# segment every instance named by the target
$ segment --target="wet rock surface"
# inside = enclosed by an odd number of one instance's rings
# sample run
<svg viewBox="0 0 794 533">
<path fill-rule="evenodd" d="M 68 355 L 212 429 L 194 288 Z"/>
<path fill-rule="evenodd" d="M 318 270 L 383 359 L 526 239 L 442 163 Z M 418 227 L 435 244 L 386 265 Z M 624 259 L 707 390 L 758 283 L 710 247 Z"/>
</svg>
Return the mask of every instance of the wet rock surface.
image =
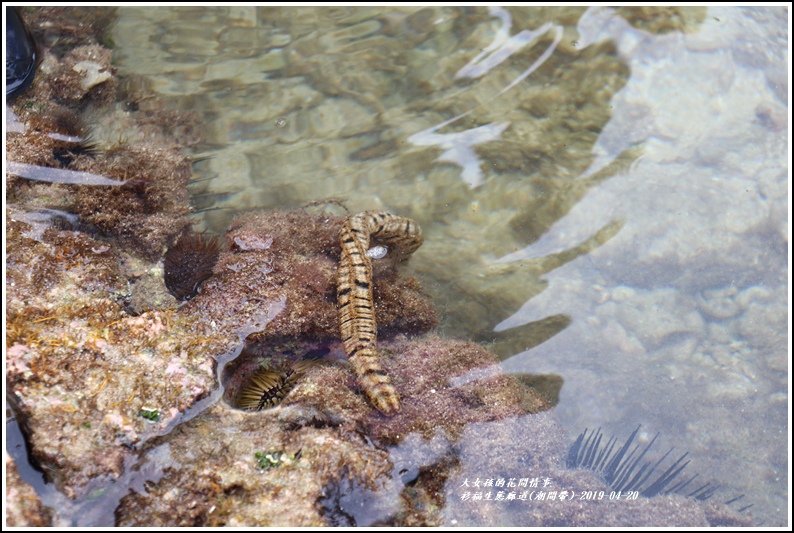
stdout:
<svg viewBox="0 0 794 533">
<path fill-rule="evenodd" d="M 34 489 L 20 478 L 16 465 L 13 459 L 4 452 L 5 468 L 5 492 L 6 496 L 5 527 L 52 527 L 52 511 L 44 507 Z"/>
<path fill-rule="evenodd" d="M 471 503 L 461 489 L 483 475 L 509 480 L 540 471 L 565 490 L 593 490 L 594 477 L 565 471 L 560 458 L 565 447 L 562 429 L 547 411 L 551 401 L 500 369 L 497 358 L 479 345 L 427 335 L 437 325 L 435 313 L 418 286 L 387 266 L 377 269 L 375 291 L 382 333 L 379 345 L 383 365 L 403 399 L 402 412 L 386 418 L 370 406 L 336 339 L 335 256 L 341 218 L 299 212 L 250 214 L 233 223 L 224 239 L 231 243 L 197 296 L 178 309 L 156 310 L 131 317 L 100 288 L 85 295 L 76 309 L 89 315 L 82 320 L 63 311 L 45 313 L 47 327 L 23 333 L 9 351 L 10 380 L 30 431 L 33 456 L 55 473 L 55 481 L 68 495 L 82 499 L 105 484 L 118 485 L 114 523 L 121 526 L 276 525 L 491 525 L 505 504 L 510 506 L 509 524 L 602 523 L 708 525 L 702 506 L 676 496 L 630 503 L 573 503 L 562 518 L 554 503 L 540 510 L 524 501 Z M 246 337 L 248 342 L 236 365 L 273 357 L 275 348 L 298 356 L 316 350 L 317 339 L 325 339 L 318 363 L 310 367 L 278 407 L 254 413 L 242 412 L 217 396 L 191 420 L 179 418 L 215 390 L 215 366 Z M 57 277 L 56 289 L 38 298 L 80 294 L 76 287 Z M 53 232 L 56 244 L 89 238 L 79 232 Z M 52 231 L 48 229 L 35 244 L 42 258 Z M 64 267 L 68 280 L 80 279 L 76 266 Z"/>
<path fill-rule="evenodd" d="M 109 474 L 120 475 L 130 447 L 159 431 L 181 411 L 207 395 L 214 385 L 214 364 L 211 354 L 200 355 L 203 349 L 213 345 L 223 350 L 223 337 L 211 334 L 202 338 L 198 329 L 171 309 L 161 309 L 133 316 L 122 305 L 129 281 L 123 276 L 115 248 L 79 232 L 46 229 L 40 242 L 23 236 L 27 224 L 13 222 L 13 215 L 9 214 L 8 253 L 9 268 L 6 343 L 7 385 L 18 401 L 30 434 L 33 458 L 56 473 L 51 480 L 72 497 L 93 477 Z"/>
<path fill-rule="evenodd" d="M 226 246 L 199 294 L 179 308 L 163 284 L 162 253 L 187 226 L 189 161 L 178 148 L 198 143 L 196 122 L 187 114 L 168 111 L 117 75 L 88 18 L 44 10 L 39 21 L 60 20 L 64 27 L 56 39 L 35 24 L 52 54 L 34 85 L 12 107 L 23 130 L 8 133 L 9 158 L 35 165 L 100 173 L 127 185 L 104 187 L 36 182 L 8 174 L 7 250 L 8 382 L 31 438 L 32 457 L 47 470 L 50 480 L 76 503 L 55 509 L 56 522 L 113 525 L 746 525 L 748 520 L 718 504 L 705 505 L 673 496 L 627 502 L 577 501 L 568 506 L 498 498 L 498 479 L 548 477 L 559 491 L 608 491 L 591 473 L 565 471 L 560 460 L 566 440 L 547 399 L 500 370 L 497 357 L 479 345 L 434 336 L 438 318 L 418 282 L 385 264 L 376 270 L 375 293 L 383 362 L 405 401 L 403 413 L 387 419 L 371 409 L 336 340 L 335 274 L 341 216 L 264 212 L 213 219 Z M 273 182 L 254 184 L 242 207 L 293 205 L 300 195 L 323 197 L 348 189 L 354 206 L 381 208 L 364 186 L 388 174 L 387 197 L 408 216 L 442 221 L 408 267 L 445 283 L 459 299 L 435 302 L 453 317 L 446 331 L 489 332 L 498 320 L 492 309 L 514 309 L 544 288 L 538 277 L 593 249 L 563 240 L 533 263 L 495 264 L 490 241 L 509 227 L 516 242 L 498 245 L 504 252 L 537 241 L 597 185 L 618 171 L 576 180 L 589 167 L 595 134 L 571 138 L 570 129 L 600 130 L 611 117 L 606 109 L 629 75 L 608 42 L 578 52 L 563 42 L 558 59 L 540 77 L 583 87 L 577 101 L 557 87 L 527 87 L 517 109 L 505 111 L 514 124 L 505 139 L 481 146 L 480 154 L 492 169 L 487 194 L 473 201 L 456 165 L 432 162 L 436 151 L 423 148 L 374 168 L 370 162 L 393 156 L 413 130 L 428 128 L 487 99 L 494 87 L 476 83 L 466 98 L 446 105 L 444 92 L 461 90 L 453 75 L 467 61 L 458 48 L 487 46 L 491 39 L 486 13 L 436 8 L 407 13 L 329 9 L 321 12 L 345 27 L 318 40 L 288 10 L 232 11 L 209 24 L 222 29 L 219 40 L 243 57 L 253 37 L 273 49 L 260 58 L 256 77 L 246 63 L 215 61 L 204 84 L 224 103 L 236 104 L 265 73 L 286 72 L 260 106 L 242 116 L 224 112 L 219 128 L 243 139 L 264 136 L 266 150 L 222 151 L 208 164 L 248 187 L 248 170 L 271 175 Z M 767 270 L 745 268 L 756 256 L 778 257 L 764 248 L 742 249 L 734 233 L 751 232 L 782 242 L 784 233 L 762 208 L 743 211 L 735 201 L 726 207 L 731 231 L 704 248 L 690 229 L 647 228 L 637 264 L 620 267 L 627 245 L 604 249 L 595 263 L 615 265 L 587 296 L 609 346 L 566 345 L 564 358 L 606 360 L 607 351 L 629 354 L 634 375 L 677 358 L 721 373 L 710 386 L 732 424 L 712 428 L 703 449 L 717 449 L 730 441 L 757 365 L 748 362 L 756 349 L 764 349 L 760 367 L 767 377 L 785 386 L 787 369 L 781 334 L 786 302 L 775 283 L 753 286 Z M 222 397 L 218 381 L 231 390 L 276 348 L 286 358 L 319 350 L 323 355 L 275 409 L 244 413 Z M 371 78 L 351 68 L 360 61 L 383 63 L 399 47 L 409 61 L 428 54 L 434 69 L 379 70 Z M 571 365 L 570 377 L 606 390 L 622 405 L 642 403 L 626 393 L 622 376 L 603 381 L 592 367 Z M 590 278 L 552 285 L 546 296 L 578 308 Z M 394 116 L 412 116 L 417 91 L 433 99 L 438 108 L 411 123 L 393 124 Z M 466 485 L 479 478 L 494 480 L 493 500 L 464 497 Z M 189 50 L 168 44 L 175 57 L 217 53 L 200 40 Z M 696 386 L 705 374 L 671 369 L 681 388 Z M 331 68 L 313 59 L 319 41 L 341 59 Z M 45 133 L 93 138 L 99 149 L 78 146 Z M 660 285 L 675 279 L 698 294 L 689 299 Z M 187 11 L 181 32 L 207 23 L 198 11 Z M 304 171 L 324 178 L 315 184 L 296 178 L 295 147 Z M 782 178 L 761 182 L 765 194 L 785 195 Z M 550 113 L 543 139 L 527 124 Z M 560 14 L 556 21 L 574 25 L 581 11 Z M 494 119 L 484 112 L 473 114 L 469 128 Z M 386 90 L 385 82 L 406 76 L 400 91 Z M 162 87 L 177 93 L 185 89 L 162 75 Z M 9 489 L 9 497 L 24 507 L 31 498 Z M 485 235 L 479 244 L 457 246 L 473 235 Z M 496 73 L 509 82 L 519 71 L 514 68 Z M 409 35 L 414 49 L 402 46 L 396 35 Z M 609 410 L 593 400 L 595 419 Z M 780 394 L 757 401 L 786 404 Z M 240 178 L 238 155 L 250 166 Z M 364 166 L 350 171 L 348 154 Z M 708 145 L 697 156 L 713 161 Z M 77 117 L 90 116 L 88 132 Z M 735 179 L 727 190 L 745 190 Z M 629 164 L 640 155 L 628 149 Z"/>
<path fill-rule="evenodd" d="M 203 348 L 225 349 L 225 337 L 203 332 L 177 313 L 173 298 L 159 305 L 131 304 L 132 289 L 143 275 L 155 270 L 165 245 L 190 222 L 185 215 L 190 211 L 186 187 L 191 163 L 171 136 L 137 143 L 108 138 L 88 126 L 90 117 L 113 116 L 121 96 L 115 70 L 110 64 L 110 50 L 97 43 L 101 29 L 86 21 L 111 16 L 110 11 L 70 10 L 56 24 L 38 18 L 43 13 L 29 10 L 31 28 L 40 45 L 43 61 L 32 86 L 13 100 L 8 112 L 16 124 L 7 137 L 8 160 L 34 165 L 30 179 L 7 172 L 6 295 L 6 384 L 14 402 L 19 423 L 25 425 L 32 460 L 46 472 L 47 479 L 71 498 L 85 496 L 95 480 L 122 476 L 136 445 L 160 432 L 190 405 L 207 396 L 215 384 L 213 356 Z M 128 131 L 137 133 L 152 123 L 150 114 L 129 112 Z M 93 185 L 81 179 L 91 173 L 113 185 Z M 78 40 L 71 47 L 59 48 L 70 34 Z"/>
<path fill-rule="evenodd" d="M 256 213 L 242 216 L 232 222 L 225 238 L 229 246 L 220 256 L 214 268 L 214 276 L 201 286 L 200 294 L 185 305 L 184 312 L 203 322 L 214 322 L 218 328 L 235 330 L 261 312 L 261 302 L 286 298 L 286 307 L 275 319 L 267 333 L 258 332 L 254 337 L 286 336 L 311 339 L 337 338 L 339 326 L 336 299 L 336 270 L 340 253 L 339 232 L 345 217 L 326 215 L 310 215 L 299 210 L 290 212 Z M 376 261 L 374 283 L 378 326 L 384 331 L 425 332 L 435 327 L 438 321 L 435 312 L 415 279 L 398 277 L 396 270 L 384 258 L 381 269 Z"/>
<path fill-rule="evenodd" d="M 152 450 L 168 449 L 169 462 L 158 465 L 166 475 L 142 491 L 129 492 L 116 511 L 117 524 L 128 526 L 296 526 L 442 526 L 604 524 L 707 526 L 721 520 L 734 525 L 747 525 L 747 520 L 726 507 L 709 508 L 679 495 L 613 502 L 597 493 L 610 490 L 589 471 L 566 471 L 563 465 L 564 433 L 541 396 L 496 369 L 496 359 L 480 346 L 431 336 L 416 340 L 401 338 L 383 342 L 384 366 L 404 400 L 402 412 L 388 419 L 369 406 L 346 361 L 325 361 L 310 369 L 278 408 L 246 414 L 220 401 L 197 418 L 182 425 L 165 438 L 149 443 Z M 520 479 L 542 472 L 556 491 L 595 494 L 579 501 L 530 502 L 515 495 L 522 492 Z M 492 486 L 479 486 L 488 477 Z"/>
</svg>

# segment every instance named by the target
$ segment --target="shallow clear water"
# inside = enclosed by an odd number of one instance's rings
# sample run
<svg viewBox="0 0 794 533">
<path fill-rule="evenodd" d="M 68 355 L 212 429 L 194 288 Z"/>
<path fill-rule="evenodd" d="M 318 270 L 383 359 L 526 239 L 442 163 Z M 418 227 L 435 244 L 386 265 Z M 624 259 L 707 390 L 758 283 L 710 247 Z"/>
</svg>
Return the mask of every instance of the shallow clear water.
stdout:
<svg viewBox="0 0 794 533">
<path fill-rule="evenodd" d="M 115 61 L 121 74 L 139 77 L 170 106 L 199 112 L 206 126 L 204 141 L 195 148 L 197 177 L 213 177 L 194 186 L 197 207 L 219 208 L 196 215 L 199 226 L 221 233 L 236 213 L 253 209 L 286 209 L 329 198 L 342 199 L 351 212 L 381 208 L 418 220 L 426 241 L 408 265 L 433 295 L 446 335 L 489 343 L 510 372 L 559 374 L 565 381 L 556 413 L 574 436 L 587 425 L 625 436 L 641 422 L 646 443 L 659 430 L 663 444 L 690 451 L 693 469 L 744 494 L 765 525 L 784 525 L 787 507 L 788 333 L 788 145 L 787 10 L 720 8 L 621 13 L 609 8 L 236 8 L 123 8 L 113 32 Z"/>
</svg>

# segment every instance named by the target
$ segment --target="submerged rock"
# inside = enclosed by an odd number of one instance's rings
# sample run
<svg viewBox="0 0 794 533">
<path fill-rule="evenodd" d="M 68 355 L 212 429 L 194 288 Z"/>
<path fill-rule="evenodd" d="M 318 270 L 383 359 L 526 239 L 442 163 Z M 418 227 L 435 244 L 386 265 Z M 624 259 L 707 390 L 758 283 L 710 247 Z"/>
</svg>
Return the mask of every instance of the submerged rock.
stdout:
<svg viewBox="0 0 794 533">
<path fill-rule="evenodd" d="M 87 293 L 76 284 L 88 261 L 62 266 L 53 259 L 52 290 L 37 297 L 62 301 L 66 294 L 81 295 L 80 305 L 39 312 L 9 349 L 9 376 L 30 430 L 33 456 L 56 472 L 58 485 L 72 496 L 86 495 L 108 473 L 134 490 L 120 496 L 114 523 L 127 526 L 220 525 L 270 526 L 299 525 L 559 525 L 563 524 L 708 525 L 712 519 L 699 503 L 674 496 L 624 501 L 585 498 L 568 502 L 533 500 L 529 478 L 549 479 L 555 492 L 578 495 L 609 490 L 592 473 L 567 471 L 562 456 L 565 449 L 563 431 L 550 413 L 551 400 L 515 377 L 503 373 L 495 355 L 475 343 L 445 339 L 429 334 L 436 326 L 436 315 L 415 281 L 401 277 L 391 264 L 375 270 L 375 295 L 382 364 L 402 398 L 402 411 L 388 418 L 371 408 L 339 343 L 335 298 L 337 239 L 343 218 L 294 212 L 250 214 L 235 220 L 225 238 L 230 243 L 197 295 L 178 310 L 153 310 L 134 318 L 110 298 L 106 287 Z M 222 384 L 232 392 L 255 369 L 312 356 L 317 362 L 306 366 L 276 407 L 251 413 L 234 408 L 233 393 L 222 400 L 215 383 L 216 367 L 241 353 L 222 373 Z M 49 248 L 74 239 L 96 245 L 83 233 L 47 230 L 35 244 L 41 258 Z M 742 521 L 727 510 L 713 510 L 711 514 L 736 525 Z M 12 243 L 24 250 L 22 223 L 18 221 Z M 474 490 L 472 483 L 489 483 Z"/>
<path fill-rule="evenodd" d="M 131 493 L 116 512 L 120 525 L 190 525 L 305 526 L 340 525 L 333 493 L 344 499 L 352 497 L 343 488 L 350 486 L 382 511 L 368 511 L 383 523 L 438 525 L 445 492 L 429 476 L 443 479 L 456 471 L 455 445 L 466 423 L 498 420 L 537 411 L 547 406 L 541 398 L 495 368 L 497 360 L 478 345 L 432 337 L 413 341 L 401 336 L 382 343 L 383 365 L 404 399 L 402 412 L 388 419 L 370 406 L 346 360 L 334 360 L 333 353 L 343 353 L 338 344 L 329 350 L 330 356 L 311 367 L 279 407 L 253 413 L 240 411 L 222 402 L 165 438 L 175 462 L 161 481 L 150 485 L 145 493 Z M 437 500 L 432 513 L 404 506 L 401 498 L 418 490 L 425 501 Z M 491 370 L 492 376 L 481 380 L 481 387 L 451 379 L 463 372 Z M 192 506 L 173 505 L 170 498 L 197 503 Z M 259 458 L 267 454 L 287 460 L 262 462 Z M 417 489 L 414 482 L 421 471 L 426 486 Z M 359 526 L 368 519 L 359 517 Z"/>
<path fill-rule="evenodd" d="M 48 19 L 38 10 L 25 11 L 44 60 L 34 85 L 13 101 L 9 113 L 17 121 L 7 137 L 7 158 L 38 170 L 37 176 L 50 179 L 34 181 L 7 172 L 6 295 L 6 381 L 10 400 L 17 404 L 16 419 L 25 429 L 32 460 L 40 465 L 49 481 L 71 498 L 83 496 L 104 479 L 121 476 L 134 454 L 134 447 L 164 430 L 188 407 L 209 394 L 215 383 L 213 354 L 228 349 L 226 337 L 207 332 L 176 313 L 173 299 L 155 307 L 131 297 L 136 281 L 156 268 L 165 245 L 190 223 L 187 187 L 191 163 L 169 135 L 151 136 L 132 145 L 120 138 L 112 141 L 93 132 L 86 124 L 115 115 L 115 99 L 120 99 L 108 49 L 96 44 L 103 25 L 86 22 L 106 18 L 110 12 L 74 9 Z M 174 116 L 157 119 L 144 112 L 128 114 L 127 127 L 131 138 L 155 122 L 164 127 Z M 108 181 L 63 180 L 58 177 L 66 173 L 75 176 L 96 175 Z M 68 50 L 57 48 L 72 30 L 75 46 Z"/>
<path fill-rule="evenodd" d="M 282 526 L 367 525 L 437 526 L 470 525 L 741 525 L 726 509 L 670 496 L 627 502 L 585 496 L 609 490 L 590 472 L 568 471 L 563 464 L 564 433 L 549 409 L 554 401 L 501 370 L 497 357 L 478 344 L 437 337 L 437 314 L 416 279 L 403 276 L 386 260 L 375 259 L 374 296 L 382 364 L 403 399 L 403 411 L 388 419 L 370 406 L 339 342 L 336 290 L 340 229 L 345 218 L 294 211 L 250 213 L 233 220 L 210 276 L 181 308 L 166 296 L 160 260 L 166 247 L 187 226 L 189 162 L 168 139 L 169 114 L 103 110 L 117 88 L 107 52 L 90 40 L 75 41 L 84 48 L 60 53 L 68 70 L 58 70 L 54 54 L 29 95 L 43 102 L 43 109 L 22 102 L 14 109 L 25 129 L 8 134 L 8 156 L 26 164 L 73 169 L 125 180 L 125 186 L 102 188 L 60 183 L 42 183 L 6 176 L 9 197 L 17 206 L 7 212 L 7 383 L 29 440 L 30 453 L 56 487 L 76 503 L 54 510 L 58 524 L 143 526 L 206 525 Z M 252 373 L 306 359 L 315 358 L 277 399 L 277 406 L 252 413 L 236 408 L 235 396 Z M 133 126 L 128 142 L 102 140 L 104 149 L 97 154 L 35 131 L 32 125 L 49 125 L 60 135 L 83 136 L 73 117 L 89 108 L 103 120 Z M 556 496 L 564 492 L 586 495 L 572 501 L 536 500 L 530 479 L 548 480 Z M 372 91 L 353 75 L 324 90 L 341 95 Z M 419 36 L 431 33 L 432 12 L 403 22 Z M 80 215 L 67 224 L 24 214 L 57 211 Z M 381 25 L 352 20 L 351 32 L 378 32 Z M 24 508 L 29 497 L 9 489 L 12 509 Z M 293 45 L 291 54 L 312 52 L 306 39 Z M 56 73 L 70 78 L 59 88 Z M 400 28 L 403 19 L 382 22 Z M 343 44 L 345 33 L 332 36 Z M 364 97 L 358 104 L 376 105 Z"/>
<path fill-rule="evenodd" d="M 500 370 L 496 358 L 478 345 L 431 336 L 413 340 L 401 336 L 383 343 L 383 364 L 403 398 L 403 411 L 387 418 L 369 406 L 347 362 L 332 359 L 339 346 L 330 350 L 330 357 L 309 368 L 295 388 L 277 408 L 245 413 L 221 401 L 165 438 L 149 443 L 153 450 L 167 446 L 172 460 L 161 479 L 125 496 L 116 512 L 118 526 L 450 526 L 659 525 L 704 526 L 720 524 L 746 525 L 749 521 L 723 505 L 701 503 L 677 495 L 612 499 L 609 488 L 593 472 L 567 470 L 564 464 L 565 434 L 552 413 L 543 411 L 549 402 Z"/>
<path fill-rule="evenodd" d="M 553 401 L 515 377 L 504 374 L 496 356 L 477 344 L 436 337 L 437 315 L 415 279 L 402 277 L 387 259 L 375 260 L 374 293 L 382 365 L 402 398 L 402 412 L 387 418 L 371 407 L 339 343 L 336 289 L 341 217 L 293 212 L 252 213 L 235 219 L 224 238 L 227 244 L 198 293 L 180 308 L 169 306 L 132 316 L 122 303 L 130 282 L 122 265 L 124 242 L 100 241 L 83 232 L 47 228 L 34 240 L 25 221 L 9 219 L 10 278 L 8 376 L 29 433 L 32 456 L 49 470 L 57 487 L 83 504 L 117 480 L 109 503 L 98 497 L 95 505 L 113 505 L 115 525 L 173 526 L 178 525 L 312 526 L 331 525 L 560 525 L 565 524 L 708 525 L 710 519 L 699 503 L 673 496 L 627 502 L 585 498 L 568 502 L 533 500 L 529 478 L 549 479 L 556 493 L 583 494 L 608 490 L 591 473 L 567 471 L 562 460 L 564 433 L 548 410 Z M 248 413 L 235 407 L 234 396 L 245 378 L 259 369 L 292 364 L 309 356 L 317 361 L 304 367 L 274 408 Z M 728 511 L 713 511 L 728 523 L 741 523 Z M 230 391 L 223 399 L 215 377 Z M 489 483 L 475 491 L 472 483 Z"/>
<path fill-rule="evenodd" d="M 5 7 L 7 22 L 5 33 L 6 74 L 6 96 L 10 98 L 22 92 L 32 83 L 35 73 L 37 57 L 36 44 L 15 7 Z"/>
<path fill-rule="evenodd" d="M 300 210 L 288 212 L 261 212 L 241 216 L 233 221 L 226 235 L 230 247 L 221 254 L 214 268 L 214 275 L 201 286 L 200 294 L 185 305 L 184 312 L 192 314 L 197 321 L 214 323 L 218 328 L 234 331 L 242 329 L 261 312 L 261 302 L 285 298 L 286 306 L 264 333 L 255 329 L 248 333 L 256 333 L 253 340 L 287 336 L 299 339 L 337 339 L 339 326 L 336 299 L 336 271 L 340 250 L 338 235 L 345 217 L 325 215 L 309 215 Z M 432 329 L 439 323 L 436 314 L 415 278 L 401 278 L 385 259 L 379 268 L 376 260 L 375 275 L 376 311 L 380 328 L 387 332 L 423 333 Z"/>
</svg>

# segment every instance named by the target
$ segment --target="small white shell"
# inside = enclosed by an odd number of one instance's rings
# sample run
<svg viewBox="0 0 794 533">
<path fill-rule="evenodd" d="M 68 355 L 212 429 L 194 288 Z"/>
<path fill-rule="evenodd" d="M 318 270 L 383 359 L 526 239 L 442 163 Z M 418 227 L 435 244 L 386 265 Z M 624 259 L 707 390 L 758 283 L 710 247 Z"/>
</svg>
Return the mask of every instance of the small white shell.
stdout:
<svg viewBox="0 0 794 533">
<path fill-rule="evenodd" d="M 372 259 L 382 259 L 387 255 L 388 251 L 387 247 L 380 245 L 376 245 L 368 250 L 366 253 L 367 256 Z"/>
</svg>

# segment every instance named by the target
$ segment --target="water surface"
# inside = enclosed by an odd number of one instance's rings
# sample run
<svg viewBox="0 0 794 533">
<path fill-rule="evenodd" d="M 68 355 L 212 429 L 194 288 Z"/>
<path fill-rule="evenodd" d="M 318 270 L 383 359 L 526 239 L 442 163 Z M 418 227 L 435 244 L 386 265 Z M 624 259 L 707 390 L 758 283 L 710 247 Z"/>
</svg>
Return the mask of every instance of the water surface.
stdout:
<svg viewBox="0 0 794 533">
<path fill-rule="evenodd" d="M 743 491 L 765 525 L 785 525 L 787 505 L 788 363 L 788 146 L 787 9 L 683 8 L 640 10 L 596 8 L 203 8 L 122 8 L 113 33 L 115 61 L 122 75 L 137 77 L 162 98 L 140 106 L 163 104 L 199 112 L 206 127 L 204 141 L 195 149 L 197 177 L 213 177 L 194 186 L 196 206 L 216 208 L 196 215 L 199 226 L 221 233 L 236 214 L 251 209 L 286 209 L 329 198 L 341 199 L 350 210 L 383 209 L 416 219 L 424 228 L 425 244 L 408 264 L 434 298 L 446 335 L 489 343 L 509 372 L 558 374 L 565 380 L 556 414 L 574 436 L 587 425 L 625 436 L 642 422 L 642 441 L 662 431 L 664 445 L 690 451 L 693 469 L 730 487 L 724 499 Z"/>
</svg>

